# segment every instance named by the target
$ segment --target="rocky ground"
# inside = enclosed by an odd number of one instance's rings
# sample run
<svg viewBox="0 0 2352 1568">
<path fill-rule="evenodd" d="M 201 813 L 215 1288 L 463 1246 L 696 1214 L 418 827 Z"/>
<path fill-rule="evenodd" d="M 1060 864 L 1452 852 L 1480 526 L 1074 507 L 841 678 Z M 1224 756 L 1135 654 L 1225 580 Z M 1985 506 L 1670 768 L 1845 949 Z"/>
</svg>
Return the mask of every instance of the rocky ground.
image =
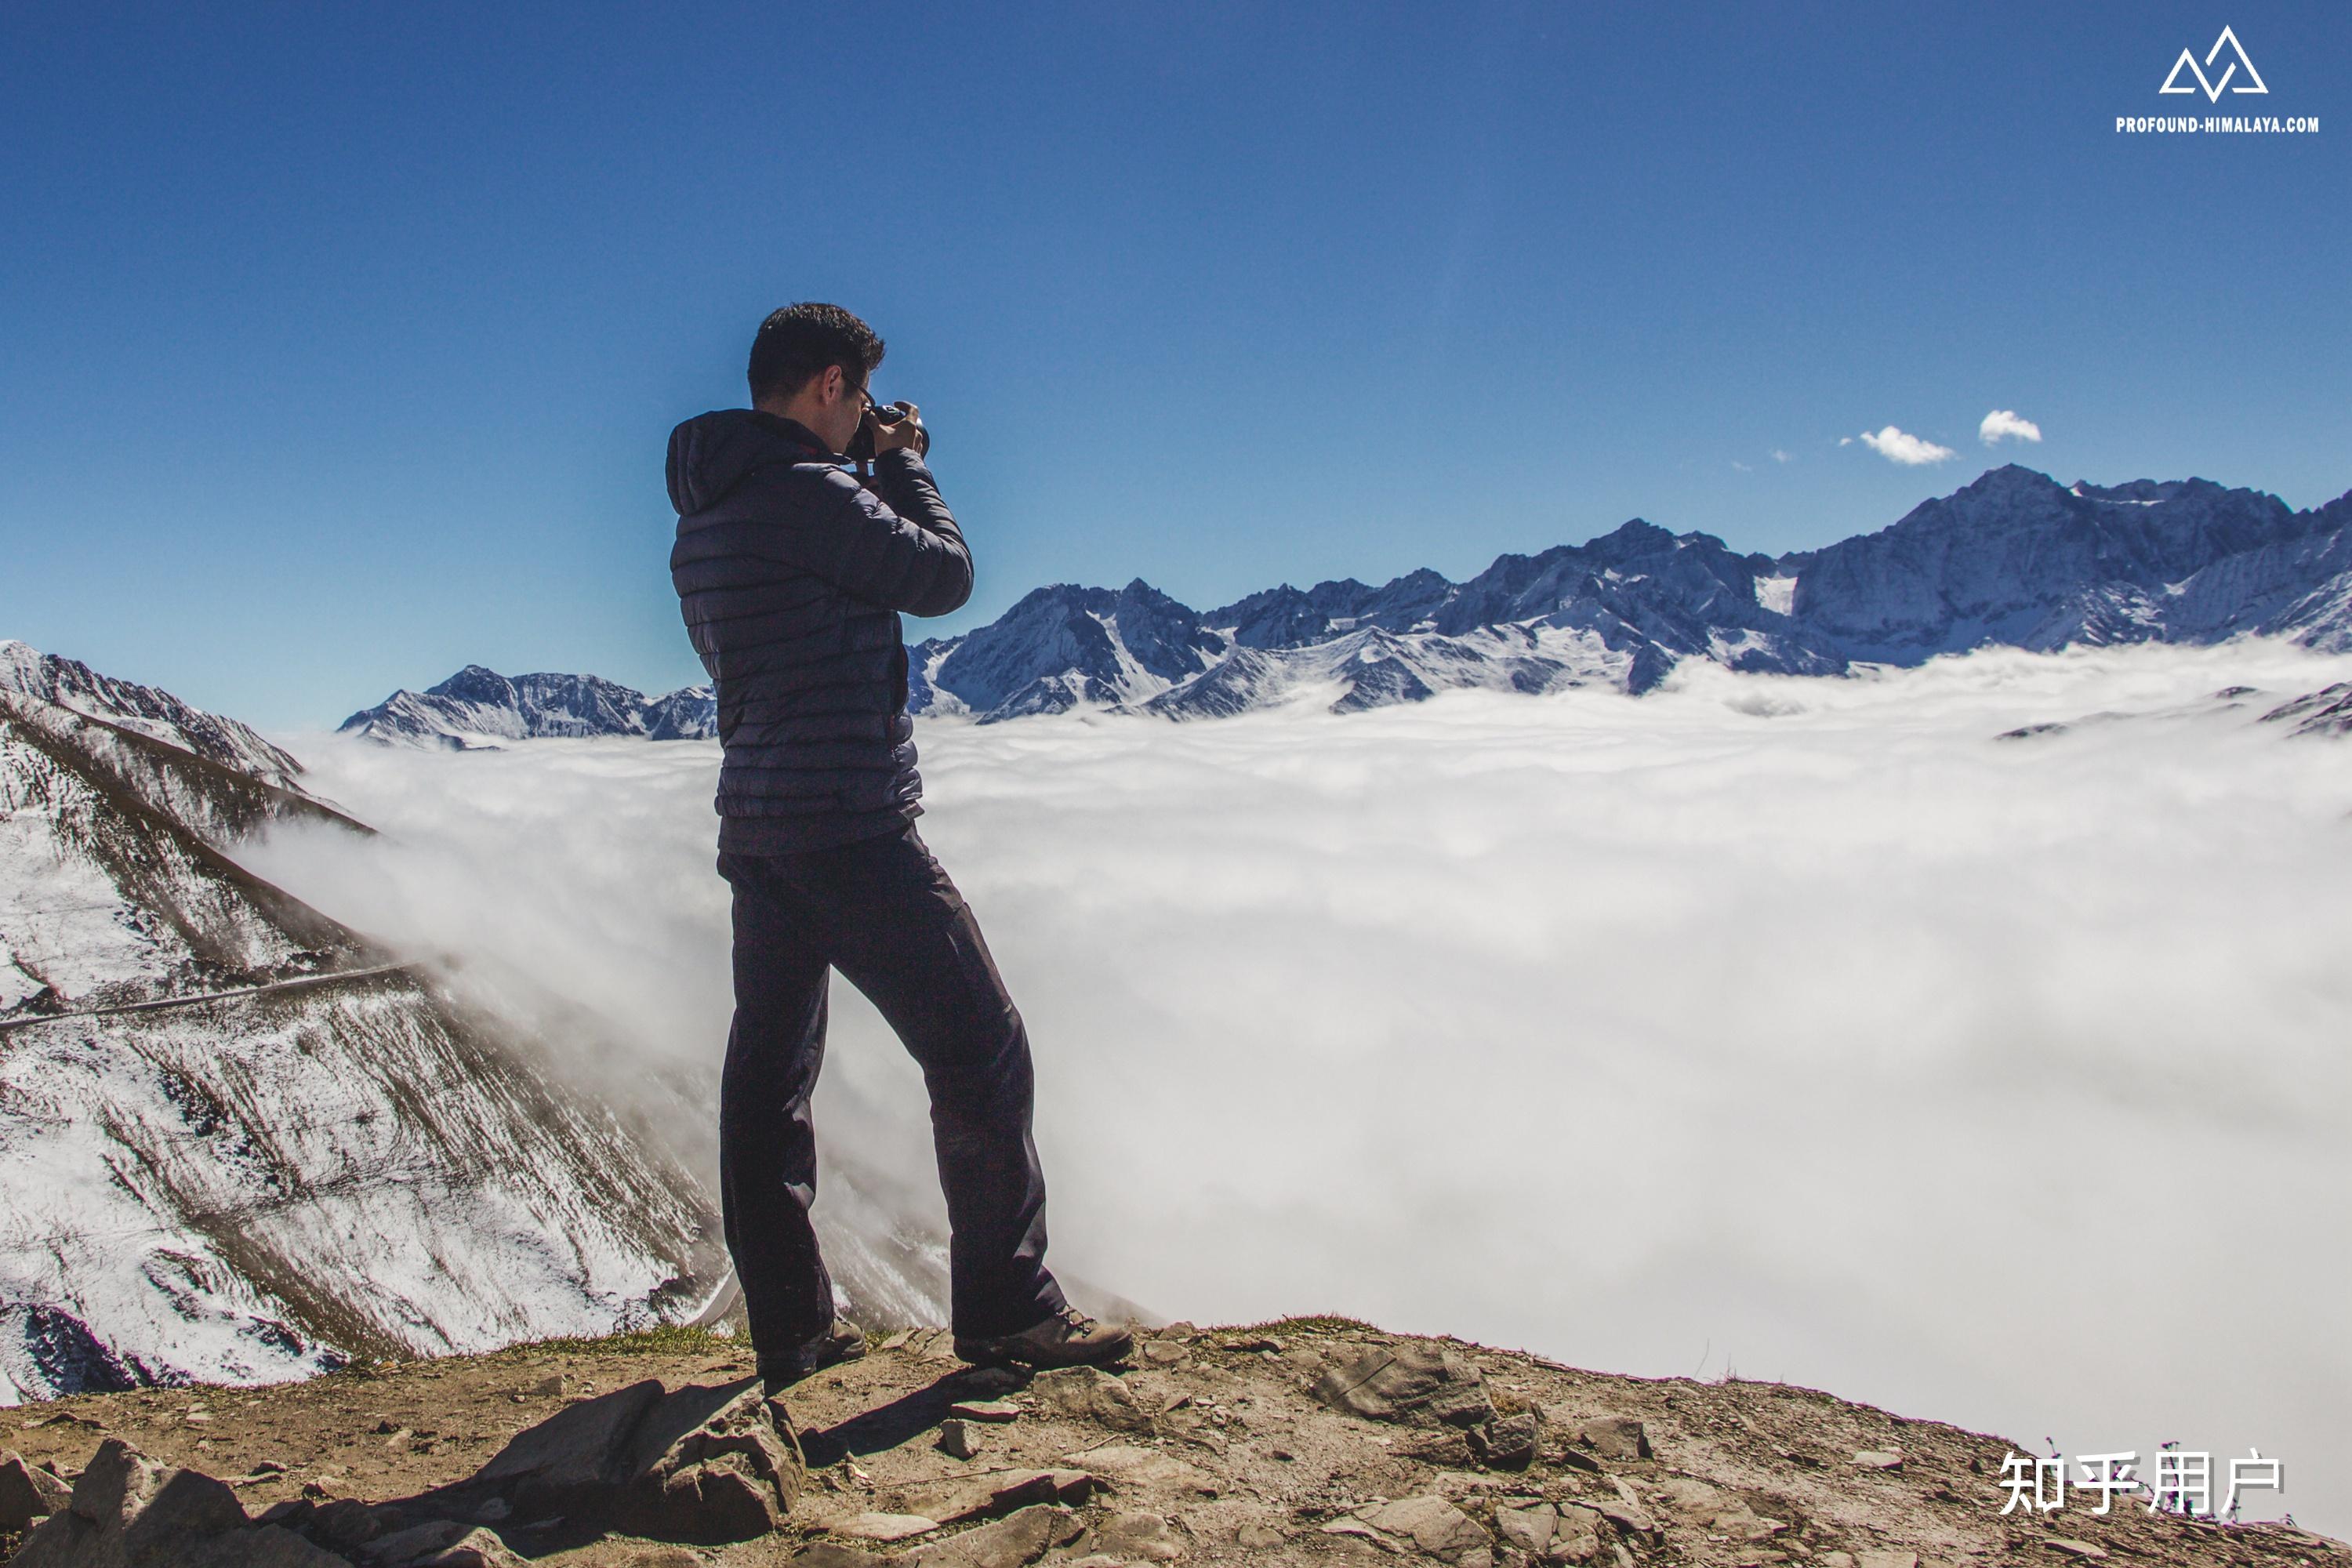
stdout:
<svg viewBox="0 0 2352 1568">
<path fill-rule="evenodd" d="M 1023 1375 L 963 1368 L 936 1331 L 897 1334 L 766 1405 L 735 1341 L 688 1332 L 541 1344 L 485 1356 L 367 1367 L 277 1388 L 150 1390 L 0 1409 L 0 1544 L 13 1568 L 424 1568 L 533 1562 L 566 1567 L 1024 1568 L 1028 1564 L 1376 1563 L 1393 1556 L 1478 1568 L 1798 1563 L 1850 1568 L 2127 1560 L 2135 1563 L 2352 1563 L 2352 1548 L 2283 1525 L 2223 1526 L 2121 1501 L 2105 1518 L 2074 1499 L 2047 1515 L 2001 1514 L 2004 1441 L 1776 1384 L 1631 1379 L 1448 1340 L 1403 1339 L 1343 1320 L 1297 1320 L 1244 1329 L 1152 1331 L 1128 1367 Z"/>
</svg>

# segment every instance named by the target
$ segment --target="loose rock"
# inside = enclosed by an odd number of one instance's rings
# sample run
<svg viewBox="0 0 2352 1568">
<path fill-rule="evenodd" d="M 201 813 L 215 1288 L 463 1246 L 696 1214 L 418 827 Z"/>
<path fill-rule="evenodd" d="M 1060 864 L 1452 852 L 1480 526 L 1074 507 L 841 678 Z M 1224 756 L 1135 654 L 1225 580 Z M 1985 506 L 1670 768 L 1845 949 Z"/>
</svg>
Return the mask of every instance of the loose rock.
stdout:
<svg viewBox="0 0 2352 1568">
<path fill-rule="evenodd" d="M 1559 1521 L 1552 1539 L 1550 1553 L 1552 1560 L 1581 1563 L 1599 1555 L 1601 1548 L 1602 1516 L 1592 1509 L 1570 1504 L 1562 1504 L 1558 1507 Z"/>
<path fill-rule="evenodd" d="M 1473 1427 L 1496 1418 L 1476 1367 L 1446 1348 L 1424 1342 L 1407 1341 L 1368 1352 L 1343 1365 L 1328 1369 L 1314 1384 L 1314 1397 L 1333 1407 L 1375 1420 Z"/>
<path fill-rule="evenodd" d="M 942 1421 L 940 1426 L 940 1447 L 953 1458 L 970 1459 L 977 1455 L 981 1447 L 978 1424 L 965 1419 L 952 1417 Z"/>
<path fill-rule="evenodd" d="M 935 1531 L 940 1527 L 937 1521 L 917 1515 L 868 1511 L 827 1525 L 830 1533 L 853 1539 L 885 1542 L 908 1539 Z"/>
<path fill-rule="evenodd" d="M 62 1480 L 44 1470 L 29 1465 L 15 1451 L 0 1451 L 0 1532 L 20 1532 L 29 1529 L 36 1520 L 53 1514 L 67 1506 L 71 1489 Z"/>
<path fill-rule="evenodd" d="M 1055 1547 L 1075 1539 L 1081 1528 L 1076 1519 L 1064 1510 L 1048 1505 L 1021 1510 L 1003 1518 L 920 1548 L 893 1559 L 904 1568 L 1024 1568 Z"/>
<path fill-rule="evenodd" d="M 1549 1502 L 1521 1508 L 1498 1507 L 1495 1515 L 1497 1531 L 1507 1544 L 1538 1557 L 1545 1553 L 1558 1527 L 1558 1513 Z"/>
<path fill-rule="evenodd" d="M 1621 1416 L 1605 1416 L 1582 1422 L 1576 1428 L 1578 1438 L 1596 1454 L 1603 1458 L 1623 1460 L 1645 1459 L 1653 1457 L 1653 1450 L 1643 1424 L 1635 1418 Z"/>
<path fill-rule="evenodd" d="M 1524 1468 L 1537 1458 L 1539 1436 L 1538 1418 L 1530 1412 L 1496 1419 L 1470 1429 L 1467 1435 L 1469 1451 L 1478 1461 L 1492 1468 L 1507 1469 Z"/>
<path fill-rule="evenodd" d="M 1407 1548 L 1465 1568 L 1479 1568 L 1492 1561 L 1491 1540 L 1484 1529 L 1454 1504 L 1435 1495 L 1420 1495 L 1381 1504 L 1370 1504 L 1354 1510 L 1354 1517 L 1402 1550 Z"/>
<path fill-rule="evenodd" d="M 1181 1539 L 1160 1515 L 1143 1511 L 1128 1511 L 1115 1514 L 1097 1528 L 1087 1547 L 1118 1558 L 1167 1563 L 1175 1562 L 1184 1554 Z"/>
<path fill-rule="evenodd" d="M 1115 1429 L 1149 1432 L 1153 1425 L 1151 1415 L 1140 1407 L 1132 1390 L 1119 1379 L 1094 1367 L 1076 1367 L 1053 1370 L 1038 1374 L 1031 1386 L 1040 1403 L 1070 1416 L 1095 1421 Z"/>
<path fill-rule="evenodd" d="M 1016 1421 L 1021 1414 L 1021 1407 L 1009 1402 L 998 1400 L 965 1400 L 953 1403 L 949 1407 L 949 1415 L 961 1419 L 994 1424 L 1004 1424 Z"/>
</svg>

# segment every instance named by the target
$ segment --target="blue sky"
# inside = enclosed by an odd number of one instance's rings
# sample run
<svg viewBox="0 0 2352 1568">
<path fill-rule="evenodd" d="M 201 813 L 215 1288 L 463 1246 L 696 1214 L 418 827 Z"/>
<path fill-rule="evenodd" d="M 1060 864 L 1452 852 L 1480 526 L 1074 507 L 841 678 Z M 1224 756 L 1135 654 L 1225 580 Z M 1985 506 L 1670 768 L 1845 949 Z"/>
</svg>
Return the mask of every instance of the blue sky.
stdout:
<svg viewBox="0 0 2352 1568">
<path fill-rule="evenodd" d="M 699 679 L 667 582 L 663 443 L 677 418 L 743 401 L 741 362 L 759 317 L 790 299 L 834 299 L 868 317 L 892 345 L 877 386 L 924 405 L 943 489 L 975 545 L 973 603 L 910 637 L 983 622 L 1041 583 L 1147 580 L 1202 608 L 1278 581 L 1477 570 L 1497 553 L 1581 541 L 1634 516 L 1773 552 L 1877 528 L 2011 457 L 2070 480 L 2200 475 L 2315 505 L 2352 488 L 2349 6 L 2231 3 L 2075 6 L 1451 6 L 1421 11 L 1184 4 L 985 9 L 917 6 L 6 6 L 0 30 L 0 631 L 269 726 L 318 725 L 462 665 L 591 670 L 655 691 Z M 2155 89 L 2184 46 L 2202 55 L 2228 22 L 2272 91 L 2222 108 L 2321 117 L 2316 136 L 2118 136 L 2116 115 L 2220 111 Z M 1894 425 L 1958 455 L 1907 467 L 1843 437 Z M 1978 422 L 1997 407 L 2037 423 L 2041 443 L 1983 446 Z"/>
</svg>

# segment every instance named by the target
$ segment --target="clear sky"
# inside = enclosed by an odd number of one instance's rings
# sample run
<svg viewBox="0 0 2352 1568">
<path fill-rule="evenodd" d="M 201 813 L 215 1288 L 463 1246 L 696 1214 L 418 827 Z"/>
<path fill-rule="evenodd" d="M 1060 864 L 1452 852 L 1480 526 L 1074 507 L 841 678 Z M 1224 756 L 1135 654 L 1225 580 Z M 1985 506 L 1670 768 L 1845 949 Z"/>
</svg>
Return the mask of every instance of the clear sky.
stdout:
<svg viewBox="0 0 2352 1568">
<path fill-rule="evenodd" d="M 1772 552 L 1874 529 L 2011 458 L 2070 480 L 2200 475 L 2313 506 L 2352 488 L 2351 6 L 2333 4 L 1334 7 L 1128 4 L 1076 6 L 78 5 L 19 0 L 0 17 L 0 632 L 269 726 L 319 725 L 463 665 L 593 671 L 654 691 L 699 679 L 667 583 L 664 440 L 677 419 L 743 401 L 742 360 L 759 318 L 792 299 L 835 300 L 871 320 L 892 345 L 877 386 L 924 406 L 944 492 L 972 538 L 980 581 L 970 607 L 909 636 L 984 622 L 1040 583 L 1146 580 L 1202 608 L 1277 582 L 1478 570 L 1497 553 L 1584 541 L 1633 516 Z M 2158 95 L 2182 47 L 2202 58 L 2228 22 L 2270 93 Z M 2316 135 L 2117 135 L 2118 114 L 2316 114 Z M 1853 437 L 1891 426 L 1956 455 L 1907 465 Z M 2040 443 L 1979 439 L 1992 409 L 2033 422 Z"/>
</svg>

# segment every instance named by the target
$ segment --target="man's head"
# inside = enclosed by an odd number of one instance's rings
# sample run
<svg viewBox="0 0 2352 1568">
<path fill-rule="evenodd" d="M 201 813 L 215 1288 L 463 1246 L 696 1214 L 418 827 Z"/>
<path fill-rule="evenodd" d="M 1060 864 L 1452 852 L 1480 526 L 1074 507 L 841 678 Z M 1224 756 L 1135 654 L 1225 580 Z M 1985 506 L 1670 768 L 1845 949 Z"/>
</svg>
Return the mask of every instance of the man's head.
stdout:
<svg viewBox="0 0 2352 1568">
<path fill-rule="evenodd" d="M 859 318 L 835 305 L 803 301 L 777 310 L 761 323 L 751 350 L 748 377 L 753 407 L 801 422 L 838 452 L 856 433 L 866 404 L 866 385 L 886 353 L 882 340 Z"/>
</svg>

